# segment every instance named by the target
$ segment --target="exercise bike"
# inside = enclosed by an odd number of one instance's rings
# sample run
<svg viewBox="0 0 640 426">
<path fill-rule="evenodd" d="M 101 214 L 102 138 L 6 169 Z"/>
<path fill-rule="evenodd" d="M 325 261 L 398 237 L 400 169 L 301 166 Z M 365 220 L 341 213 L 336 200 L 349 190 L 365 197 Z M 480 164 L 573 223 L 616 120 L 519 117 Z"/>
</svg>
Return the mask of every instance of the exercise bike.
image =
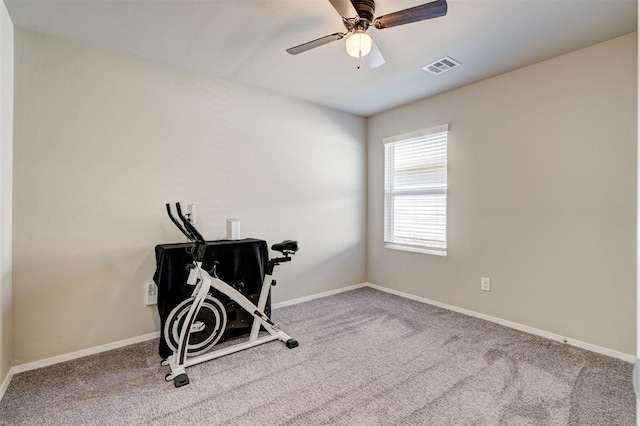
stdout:
<svg viewBox="0 0 640 426">
<path fill-rule="evenodd" d="M 194 286 L 191 296 L 180 303 L 170 312 L 163 329 L 163 336 L 172 354 L 161 362 L 162 366 L 169 366 L 172 371 L 165 376 L 166 381 L 174 381 L 175 388 L 189 384 L 189 379 L 184 368 L 276 340 L 283 341 L 289 349 L 298 347 L 298 342 L 279 328 L 264 312 L 269 297 L 271 285 L 275 285 L 275 280 L 270 280 L 276 265 L 291 261 L 291 256 L 298 252 L 298 241 L 287 240 L 272 246 L 272 250 L 280 252 L 283 257 L 274 258 L 268 261 L 265 275 L 257 305 L 253 303 L 235 288 L 218 278 L 216 271 L 217 261 L 211 270 L 207 271 L 202 268 L 207 243 L 194 225 L 183 215 L 180 203 L 176 203 L 176 210 L 182 224 L 172 214 L 170 204 L 166 204 L 167 213 L 174 224 L 189 240 L 195 243 L 193 263 L 187 265 L 188 272 L 187 285 Z M 216 297 L 218 293 L 224 295 L 250 314 L 253 318 L 248 340 L 211 352 L 210 351 L 221 339 L 225 331 L 227 323 L 227 314 L 224 304 Z M 269 334 L 260 336 L 260 329 L 266 330 Z"/>
</svg>

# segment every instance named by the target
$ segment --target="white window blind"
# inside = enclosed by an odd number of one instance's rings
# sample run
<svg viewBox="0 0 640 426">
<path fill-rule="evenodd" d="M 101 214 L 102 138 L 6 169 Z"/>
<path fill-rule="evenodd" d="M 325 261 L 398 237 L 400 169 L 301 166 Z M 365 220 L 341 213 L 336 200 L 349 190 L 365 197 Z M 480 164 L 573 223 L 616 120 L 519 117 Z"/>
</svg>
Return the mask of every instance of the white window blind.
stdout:
<svg viewBox="0 0 640 426">
<path fill-rule="evenodd" d="M 448 124 L 433 128 L 384 139 L 385 157 L 384 241 L 386 247 L 442 255 L 446 255 L 447 245 L 447 146 Z"/>
</svg>

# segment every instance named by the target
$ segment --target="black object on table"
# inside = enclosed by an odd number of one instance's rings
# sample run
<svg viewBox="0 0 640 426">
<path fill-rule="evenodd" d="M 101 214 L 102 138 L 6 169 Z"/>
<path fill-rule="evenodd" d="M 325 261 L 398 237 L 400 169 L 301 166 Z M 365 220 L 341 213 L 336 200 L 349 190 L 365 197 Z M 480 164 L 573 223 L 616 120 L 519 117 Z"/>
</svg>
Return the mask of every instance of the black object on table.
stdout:
<svg viewBox="0 0 640 426">
<path fill-rule="evenodd" d="M 209 271 L 217 260 L 217 274 L 220 279 L 233 286 L 250 300 L 257 305 L 265 274 L 265 269 L 269 260 L 267 243 L 263 240 L 246 238 L 248 239 L 208 241 L 202 268 Z M 158 286 L 158 310 L 161 322 L 161 332 L 159 350 L 160 356 L 164 359 L 172 353 L 165 341 L 162 331 L 172 309 L 192 294 L 194 287 L 186 284 L 188 272 L 185 266 L 193 261 L 192 251 L 196 248 L 194 243 L 176 243 L 174 244 L 163 244 L 155 246 L 156 268 L 153 279 Z M 249 332 L 253 321 L 253 317 L 224 295 L 213 289 L 211 291 L 225 306 L 228 318 L 227 328 L 222 339 Z M 265 308 L 265 314 L 270 316 L 270 299 Z"/>
</svg>

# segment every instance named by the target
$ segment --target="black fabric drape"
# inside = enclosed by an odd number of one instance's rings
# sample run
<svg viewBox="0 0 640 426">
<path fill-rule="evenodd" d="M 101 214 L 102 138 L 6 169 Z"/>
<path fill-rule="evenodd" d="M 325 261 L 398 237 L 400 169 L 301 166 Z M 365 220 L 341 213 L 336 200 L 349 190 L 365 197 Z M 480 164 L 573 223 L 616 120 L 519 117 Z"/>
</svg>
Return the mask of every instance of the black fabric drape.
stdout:
<svg viewBox="0 0 640 426">
<path fill-rule="evenodd" d="M 268 249 L 266 241 L 254 239 L 244 239 L 242 240 L 232 240 L 208 241 L 203 264 L 204 270 L 211 270 L 215 261 L 219 262 L 217 269 L 218 278 L 235 287 L 256 304 L 262 285 L 268 260 Z M 153 278 L 158 287 L 158 310 L 161 322 L 161 333 L 159 351 L 161 357 L 165 358 L 171 354 L 162 334 L 165 322 L 172 309 L 185 299 L 191 296 L 193 287 L 186 284 L 188 272 L 185 266 L 193 261 L 191 253 L 196 246 L 192 243 L 177 243 L 175 244 L 162 244 L 155 247 L 156 262 L 157 266 Z M 232 323 L 235 330 L 247 331 L 251 325 L 250 318 L 246 316 L 243 309 L 241 315 L 248 320 L 230 321 L 238 317 L 237 313 L 232 313 L 228 326 Z M 220 296 L 221 301 L 230 309 L 242 310 L 231 303 L 225 303 L 229 300 Z M 270 303 L 268 302 L 264 312 L 269 315 Z M 243 283 L 243 287 L 238 286 L 237 283 Z"/>
</svg>

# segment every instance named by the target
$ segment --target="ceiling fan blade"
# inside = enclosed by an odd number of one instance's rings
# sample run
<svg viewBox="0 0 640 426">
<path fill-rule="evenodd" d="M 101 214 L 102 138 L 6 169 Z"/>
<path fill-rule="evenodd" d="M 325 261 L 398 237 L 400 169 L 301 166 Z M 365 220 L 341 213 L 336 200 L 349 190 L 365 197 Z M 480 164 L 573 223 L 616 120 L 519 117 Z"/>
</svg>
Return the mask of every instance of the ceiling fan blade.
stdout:
<svg viewBox="0 0 640 426">
<path fill-rule="evenodd" d="M 342 39 L 345 35 L 344 33 L 335 33 L 297 46 L 285 50 L 290 54 L 294 55 L 305 52 L 312 49 L 329 43 L 338 40 Z"/>
<path fill-rule="evenodd" d="M 375 19 L 374 24 L 376 28 L 381 29 L 397 26 L 420 21 L 440 17 L 446 15 L 448 6 L 446 0 L 437 0 L 432 2 L 406 9 L 389 14 L 381 16 Z"/>
<path fill-rule="evenodd" d="M 370 52 L 365 57 L 366 60 L 370 68 L 376 68 L 382 65 L 386 62 L 375 42 L 376 41 L 372 41 L 372 47 Z"/>
<path fill-rule="evenodd" d="M 353 18 L 358 16 L 357 12 L 350 0 L 329 0 L 329 1 L 339 14 L 344 18 Z"/>
</svg>

